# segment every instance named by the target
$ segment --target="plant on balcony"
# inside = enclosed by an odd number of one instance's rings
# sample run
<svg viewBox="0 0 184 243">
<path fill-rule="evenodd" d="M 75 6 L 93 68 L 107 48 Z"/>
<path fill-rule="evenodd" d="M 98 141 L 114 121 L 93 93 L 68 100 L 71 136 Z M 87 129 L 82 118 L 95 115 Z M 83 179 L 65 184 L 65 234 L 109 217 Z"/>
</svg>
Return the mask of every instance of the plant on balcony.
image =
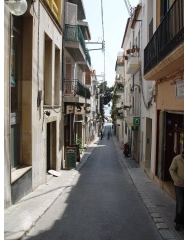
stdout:
<svg viewBox="0 0 184 243">
<path fill-rule="evenodd" d="M 133 47 L 132 46 L 131 53 L 134 53 L 135 52 L 135 48 Z"/>
<path fill-rule="evenodd" d="M 84 147 L 82 145 L 82 141 L 84 141 L 80 138 L 78 138 L 76 142 L 76 143 L 79 147 L 80 154 L 81 153 L 84 151 Z"/>
<path fill-rule="evenodd" d="M 127 60 L 128 60 L 128 56 L 124 56 L 124 59 Z"/>
<path fill-rule="evenodd" d="M 124 89 L 124 85 L 121 83 L 117 83 L 117 87 L 118 89 L 123 90 Z"/>
<path fill-rule="evenodd" d="M 138 47 L 135 48 L 137 53 L 138 51 L 139 53 L 140 48 Z"/>
</svg>

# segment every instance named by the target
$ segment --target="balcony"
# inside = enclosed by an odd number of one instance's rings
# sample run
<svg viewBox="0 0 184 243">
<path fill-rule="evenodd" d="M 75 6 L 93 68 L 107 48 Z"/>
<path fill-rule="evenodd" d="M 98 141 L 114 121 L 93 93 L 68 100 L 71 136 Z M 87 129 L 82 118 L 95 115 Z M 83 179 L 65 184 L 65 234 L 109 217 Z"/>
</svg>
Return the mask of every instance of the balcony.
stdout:
<svg viewBox="0 0 184 243">
<path fill-rule="evenodd" d="M 123 83 L 116 83 L 116 92 L 124 92 L 124 87 Z"/>
<path fill-rule="evenodd" d="M 78 80 L 65 80 L 64 83 L 64 102 L 74 103 L 72 102 L 81 103 L 86 103 L 86 99 L 89 100 L 90 98 L 90 92 L 88 88 L 82 83 Z"/>
<path fill-rule="evenodd" d="M 136 73 L 138 70 L 140 66 L 138 56 L 129 56 L 128 59 L 127 64 L 127 68 L 126 70 L 127 74 L 132 74 L 132 75 Z"/>
<path fill-rule="evenodd" d="M 183 15 L 184 11 L 184 0 L 176 0 L 171 7 L 158 27 L 144 51 L 144 71 L 145 79 L 152 80 L 156 80 L 167 75 L 169 75 L 183 68 L 184 50 L 183 44 L 184 40 L 184 19 Z"/>
<path fill-rule="evenodd" d="M 65 47 L 70 54 L 73 58 L 78 64 L 80 66 L 81 70 L 85 72 L 90 71 L 91 60 L 90 57 L 88 50 L 87 51 L 86 46 L 83 34 L 81 30 L 80 26 L 76 25 L 65 25 L 65 35 L 64 33 L 65 41 Z"/>
</svg>

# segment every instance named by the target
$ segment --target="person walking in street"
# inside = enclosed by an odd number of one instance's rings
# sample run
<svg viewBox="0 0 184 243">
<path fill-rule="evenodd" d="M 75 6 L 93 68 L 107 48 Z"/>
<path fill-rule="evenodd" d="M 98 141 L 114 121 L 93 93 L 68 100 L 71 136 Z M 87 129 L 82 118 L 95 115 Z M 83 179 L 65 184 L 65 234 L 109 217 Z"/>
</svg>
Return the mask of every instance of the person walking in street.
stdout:
<svg viewBox="0 0 184 243">
<path fill-rule="evenodd" d="M 174 220 L 176 224 L 175 227 L 176 230 L 179 231 L 181 226 L 184 226 L 184 151 L 183 149 L 182 153 L 174 157 L 170 167 L 169 170 L 171 176 L 174 182 L 175 191 L 176 199 L 176 213 L 175 220 Z"/>
<path fill-rule="evenodd" d="M 100 133 L 101 137 L 101 141 L 103 137 L 103 134 L 102 129 Z"/>
<path fill-rule="evenodd" d="M 110 131 L 108 131 L 107 138 L 109 141 L 110 137 Z"/>
</svg>

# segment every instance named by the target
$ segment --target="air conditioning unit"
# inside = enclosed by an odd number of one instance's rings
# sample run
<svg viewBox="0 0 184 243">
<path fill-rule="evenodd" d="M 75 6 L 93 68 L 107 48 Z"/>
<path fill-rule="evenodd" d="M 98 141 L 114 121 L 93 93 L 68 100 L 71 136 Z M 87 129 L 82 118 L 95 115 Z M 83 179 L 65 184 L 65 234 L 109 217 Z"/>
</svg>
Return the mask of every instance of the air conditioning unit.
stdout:
<svg viewBox="0 0 184 243">
<path fill-rule="evenodd" d="M 65 7 L 66 10 L 65 15 L 65 24 L 72 25 L 77 25 L 77 5 L 72 3 L 66 2 Z"/>
</svg>

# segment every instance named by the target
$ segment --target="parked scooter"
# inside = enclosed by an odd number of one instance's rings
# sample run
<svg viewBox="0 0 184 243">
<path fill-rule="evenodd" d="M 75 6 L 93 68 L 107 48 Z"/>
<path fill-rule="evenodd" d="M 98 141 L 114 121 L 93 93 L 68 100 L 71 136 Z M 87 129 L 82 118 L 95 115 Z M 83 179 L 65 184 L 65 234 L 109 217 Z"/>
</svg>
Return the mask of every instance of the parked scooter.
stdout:
<svg viewBox="0 0 184 243">
<path fill-rule="evenodd" d="M 125 143 L 124 146 L 123 150 L 125 150 L 123 152 L 125 156 L 126 157 L 130 157 L 130 145 L 127 143 Z"/>
</svg>

